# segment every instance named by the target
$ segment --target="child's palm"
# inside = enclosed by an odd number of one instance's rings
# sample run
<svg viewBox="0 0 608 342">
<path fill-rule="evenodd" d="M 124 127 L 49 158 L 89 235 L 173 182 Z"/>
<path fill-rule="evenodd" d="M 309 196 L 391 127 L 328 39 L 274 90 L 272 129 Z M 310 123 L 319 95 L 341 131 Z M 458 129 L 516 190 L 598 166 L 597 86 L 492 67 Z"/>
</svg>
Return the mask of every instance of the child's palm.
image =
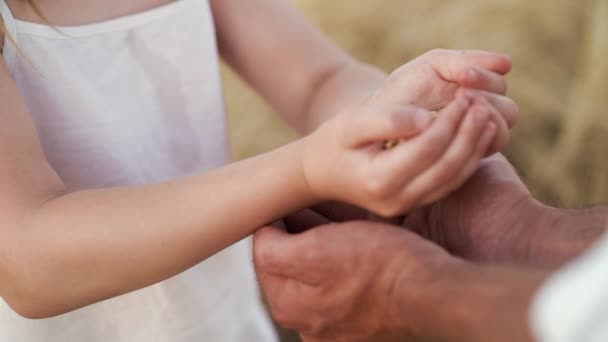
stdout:
<svg viewBox="0 0 608 342">
<path fill-rule="evenodd" d="M 431 203 L 443 197 L 460 186 L 474 172 L 493 140 L 496 127 L 490 121 L 491 107 L 482 99 L 473 100 L 460 96 L 445 108 L 436 120 L 432 120 L 428 111 L 405 106 L 381 106 L 370 101 L 329 121 L 309 137 L 303 160 L 304 172 L 312 193 L 322 200 L 338 200 L 362 207 L 384 216 L 391 216 L 406 212 L 413 208 Z M 383 148 L 383 140 L 406 137 L 404 142 L 389 150 Z"/>
</svg>

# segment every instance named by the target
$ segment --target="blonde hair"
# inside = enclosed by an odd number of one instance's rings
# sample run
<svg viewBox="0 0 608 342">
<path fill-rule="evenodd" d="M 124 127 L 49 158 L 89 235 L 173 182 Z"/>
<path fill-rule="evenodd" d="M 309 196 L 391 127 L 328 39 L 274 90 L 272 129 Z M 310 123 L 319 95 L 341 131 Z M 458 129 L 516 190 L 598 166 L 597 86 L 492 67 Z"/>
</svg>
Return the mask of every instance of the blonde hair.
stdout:
<svg viewBox="0 0 608 342">
<path fill-rule="evenodd" d="M 3 20 L 2 16 L 0 14 L 0 55 L 3 51 L 6 40 L 7 41 L 17 49 L 17 53 L 29 62 L 29 60 L 27 57 L 19 47 L 15 39 L 10 33 L 8 29 Z M 21 0 L 23 1 L 45 22 L 51 26 L 53 26 L 49 22 L 47 18 L 43 15 L 38 6 L 33 0 Z"/>
</svg>

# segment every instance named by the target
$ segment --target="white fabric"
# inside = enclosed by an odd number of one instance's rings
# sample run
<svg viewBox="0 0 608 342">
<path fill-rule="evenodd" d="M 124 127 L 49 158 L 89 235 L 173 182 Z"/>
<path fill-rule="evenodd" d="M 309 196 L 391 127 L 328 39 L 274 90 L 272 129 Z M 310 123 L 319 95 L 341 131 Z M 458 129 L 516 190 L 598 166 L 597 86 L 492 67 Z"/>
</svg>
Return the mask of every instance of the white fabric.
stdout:
<svg viewBox="0 0 608 342">
<path fill-rule="evenodd" d="M 23 59 L 9 43 L 5 44 L 4 58 L 31 111 L 48 160 L 70 189 L 80 189 L 144 184 L 168 180 L 219 167 L 229 161 L 225 115 L 213 21 L 208 0 L 181 0 L 143 13 L 86 26 L 51 28 L 47 26 L 15 20 L 5 2 L 0 0 L 0 12 L 10 32 L 31 63 Z M 251 262 L 250 241 L 245 240 L 184 273 L 159 284 L 54 318 L 35 321 L 20 318 L 0 299 L 0 341 L 21 342 L 114 342 L 275 341 L 276 336 L 260 302 Z"/>
<path fill-rule="evenodd" d="M 532 309 L 532 325 L 540 342 L 608 342 L 608 236 L 601 241 L 589 252 L 558 273 L 546 283 L 537 296 Z"/>
</svg>

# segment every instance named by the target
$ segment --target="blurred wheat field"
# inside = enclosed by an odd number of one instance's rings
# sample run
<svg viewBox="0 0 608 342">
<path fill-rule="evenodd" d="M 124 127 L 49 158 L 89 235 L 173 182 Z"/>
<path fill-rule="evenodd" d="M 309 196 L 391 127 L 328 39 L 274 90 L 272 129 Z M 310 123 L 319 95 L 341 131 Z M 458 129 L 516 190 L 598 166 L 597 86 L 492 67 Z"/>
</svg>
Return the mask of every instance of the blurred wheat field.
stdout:
<svg viewBox="0 0 608 342">
<path fill-rule="evenodd" d="M 608 123 L 605 112 L 608 105 L 608 0 L 538 0 L 534 1 L 518 0 L 457 1 L 439 0 L 293 0 L 300 9 L 337 43 L 360 59 L 379 66 L 388 72 L 432 48 L 483 49 L 507 52 L 514 57 L 514 70 L 509 78 L 510 88 L 509 94 L 520 106 L 522 115 L 506 154 L 518 168 L 533 191 L 542 199 L 555 204 L 579 206 L 608 201 Z M 229 70 L 225 70 L 227 95 L 234 152 L 238 159 L 276 147 L 297 137 L 287 126 Z"/>
</svg>

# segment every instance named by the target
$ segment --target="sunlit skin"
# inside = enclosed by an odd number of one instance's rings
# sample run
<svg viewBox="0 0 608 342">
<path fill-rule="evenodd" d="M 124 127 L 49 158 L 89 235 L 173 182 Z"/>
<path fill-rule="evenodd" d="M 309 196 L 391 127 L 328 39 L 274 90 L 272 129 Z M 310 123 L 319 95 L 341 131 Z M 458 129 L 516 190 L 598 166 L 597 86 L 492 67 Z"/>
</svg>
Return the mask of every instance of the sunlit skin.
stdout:
<svg viewBox="0 0 608 342">
<path fill-rule="evenodd" d="M 477 51 L 432 51 L 394 71 L 390 76 L 373 67 L 363 64 L 335 46 L 284 0 L 211 0 L 222 57 L 298 130 L 312 134 L 287 146 L 204 174 L 161 184 L 143 186 L 70 192 L 46 160 L 30 114 L 4 64 L 0 62 L 0 165 L 0 221 L 0 295 L 20 314 L 33 319 L 54 316 L 159 282 L 183 271 L 250 234 L 259 227 L 309 205 L 326 200 L 342 200 L 384 215 L 393 215 L 438 200 L 457 188 L 473 173 L 480 159 L 487 153 L 501 149 L 508 141 L 508 128 L 517 121 L 518 108 L 506 95 L 505 75 L 511 70 L 511 58 L 502 54 Z M 162 5 L 169 1 L 145 1 L 41 0 L 36 3 L 45 18 L 41 18 L 21 0 L 6 1 L 18 19 L 61 26 L 86 24 L 130 14 Z M 383 142 L 396 138 L 408 139 L 389 151 L 381 149 Z M 440 110 L 440 116 L 432 120 L 429 110 Z M 65 284 L 80 284 L 77 288 Z"/>
</svg>

